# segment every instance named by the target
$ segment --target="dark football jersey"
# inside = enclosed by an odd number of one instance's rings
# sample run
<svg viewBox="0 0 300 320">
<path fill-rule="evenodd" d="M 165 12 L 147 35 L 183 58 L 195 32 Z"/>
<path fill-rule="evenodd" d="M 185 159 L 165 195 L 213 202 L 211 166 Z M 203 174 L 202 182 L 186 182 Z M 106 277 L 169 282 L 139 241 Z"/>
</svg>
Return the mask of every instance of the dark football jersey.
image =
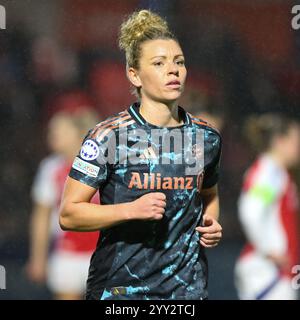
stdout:
<svg viewBox="0 0 300 320">
<path fill-rule="evenodd" d="M 126 110 L 102 122 L 89 132 L 85 138 L 80 151 L 74 162 L 70 173 L 70 177 L 99 190 L 102 205 L 130 202 L 150 192 L 163 192 L 166 196 L 166 210 L 161 220 L 152 221 L 136 220 L 122 223 L 112 227 L 103 229 L 91 261 L 87 286 L 87 299 L 203 299 L 207 297 L 207 264 L 204 249 L 199 242 L 200 235 L 195 229 L 201 222 L 203 207 L 200 191 L 204 188 L 213 187 L 218 181 L 221 141 L 220 135 L 204 121 L 194 117 L 179 106 L 180 117 L 185 121 L 183 125 L 175 127 L 158 127 L 147 122 L 139 112 L 139 103 L 135 103 Z"/>
</svg>

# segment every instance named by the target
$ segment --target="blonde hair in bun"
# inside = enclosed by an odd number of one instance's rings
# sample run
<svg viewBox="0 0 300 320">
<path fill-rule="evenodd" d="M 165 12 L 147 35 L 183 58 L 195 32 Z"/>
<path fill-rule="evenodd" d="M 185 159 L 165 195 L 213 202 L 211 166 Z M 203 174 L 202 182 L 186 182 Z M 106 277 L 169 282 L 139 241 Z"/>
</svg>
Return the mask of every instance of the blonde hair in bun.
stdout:
<svg viewBox="0 0 300 320">
<path fill-rule="evenodd" d="M 119 45 L 120 49 L 125 51 L 127 67 L 139 68 L 139 61 L 141 54 L 141 44 L 147 40 L 164 39 L 173 39 L 177 41 L 175 37 L 169 29 L 167 22 L 163 18 L 156 14 L 148 10 L 141 10 L 130 15 L 122 24 L 120 29 L 119 40 Z"/>
</svg>

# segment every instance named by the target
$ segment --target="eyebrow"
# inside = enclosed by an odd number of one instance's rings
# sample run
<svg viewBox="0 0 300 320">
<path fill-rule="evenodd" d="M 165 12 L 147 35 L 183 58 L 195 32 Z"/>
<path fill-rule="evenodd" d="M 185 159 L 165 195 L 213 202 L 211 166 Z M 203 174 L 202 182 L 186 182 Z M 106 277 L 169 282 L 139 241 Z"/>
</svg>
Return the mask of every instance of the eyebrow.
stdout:
<svg viewBox="0 0 300 320">
<path fill-rule="evenodd" d="M 167 57 L 163 55 L 159 56 L 155 56 L 150 59 L 151 60 L 155 59 L 156 58 L 162 58 L 166 59 Z M 175 55 L 174 58 L 183 57 L 185 56 L 182 54 L 177 54 L 179 55 Z"/>
</svg>

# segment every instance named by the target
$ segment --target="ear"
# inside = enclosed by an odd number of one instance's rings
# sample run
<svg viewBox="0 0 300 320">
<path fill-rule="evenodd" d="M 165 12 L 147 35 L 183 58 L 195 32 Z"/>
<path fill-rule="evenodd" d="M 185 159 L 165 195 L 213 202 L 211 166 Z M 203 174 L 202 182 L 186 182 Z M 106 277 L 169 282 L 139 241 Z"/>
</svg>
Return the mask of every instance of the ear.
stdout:
<svg viewBox="0 0 300 320">
<path fill-rule="evenodd" d="M 140 78 L 138 74 L 138 71 L 135 69 L 131 67 L 127 68 L 127 76 L 130 81 L 135 87 L 140 88 L 142 86 Z"/>
</svg>

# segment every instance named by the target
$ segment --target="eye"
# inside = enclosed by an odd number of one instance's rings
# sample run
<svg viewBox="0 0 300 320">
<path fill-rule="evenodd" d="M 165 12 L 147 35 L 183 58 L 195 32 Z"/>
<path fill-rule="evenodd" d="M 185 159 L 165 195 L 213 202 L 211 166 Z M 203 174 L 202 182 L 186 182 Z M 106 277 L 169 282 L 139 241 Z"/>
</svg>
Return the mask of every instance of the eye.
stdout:
<svg viewBox="0 0 300 320">
<path fill-rule="evenodd" d="M 185 61 L 183 60 L 179 60 L 175 62 L 177 63 L 176 64 L 181 66 L 185 65 Z"/>
<path fill-rule="evenodd" d="M 162 61 L 158 61 L 153 63 L 155 67 L 156 66 L 162 66 L 163 64 L 163 62 Z"/>
</svg>

